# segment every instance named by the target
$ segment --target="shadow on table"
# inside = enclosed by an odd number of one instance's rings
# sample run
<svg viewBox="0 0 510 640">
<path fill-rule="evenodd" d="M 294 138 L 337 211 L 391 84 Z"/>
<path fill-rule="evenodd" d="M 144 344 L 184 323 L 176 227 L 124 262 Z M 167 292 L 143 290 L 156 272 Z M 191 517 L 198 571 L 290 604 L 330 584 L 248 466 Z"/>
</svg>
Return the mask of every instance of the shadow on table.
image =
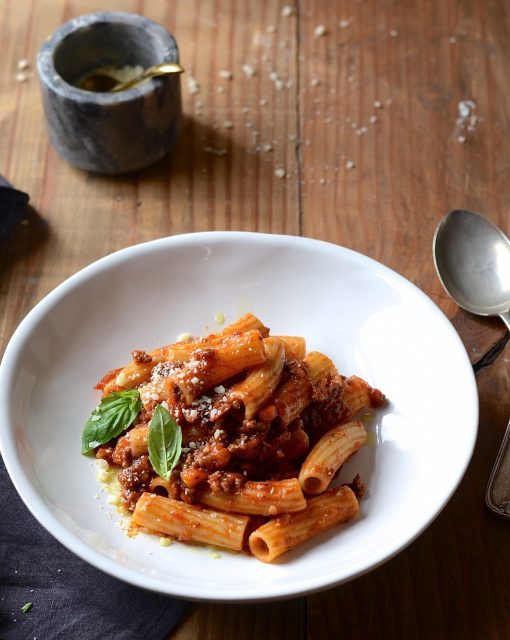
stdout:
<svg viewBox="0 0 510 640">
<path fill-rule="evenodd" d="M 192 231 L 208 223 L 206 209 L 216 207 L 216 212 L 225 217 L 225 224 L 229 224 L 229 210 L 232 205 L 232 217 L 239 216 L 239 207 L 247 203 L 257 208 L 259 199 L 267 200 L 275 189 L 275 152 L 271 152 L 268 147 L 262 149 L 264 144 L 270 145 L 276 141 L 260 140 L 255 132 L 234 136 L 230 130 L 205 124 L 195 117 L 184 117 L 181 136 L 171 153 L 153 165 L 136 173 L 114 177 L 88 174 L 87 179 L 91 186 L 106 187 L 113 181 L 120 191 L 129 192 L 129 187 L 134 187 L 138 198 L 137 206 L 143 206 L 143 195 L 149 188 L 154 187 L 153 197 L 168 201 L 168 206 L 176 205 L 180 207 L 179 216 L 174 232 Z M 256 224 L 246 217 L 240 224 Z M 278 186 L 283 187 L 291 182 L 283 180 Z M 275 216 L 284 215 L 277 206 Z M 201 203 L 200 211 L 195 210 L 197 203 Z M 251 201 L 246 190 L 250 189 Z M 242 137 L 243 143 L 235 140 Z M 195 221 L 194 214 L 199 217 Z"/>
</svg>

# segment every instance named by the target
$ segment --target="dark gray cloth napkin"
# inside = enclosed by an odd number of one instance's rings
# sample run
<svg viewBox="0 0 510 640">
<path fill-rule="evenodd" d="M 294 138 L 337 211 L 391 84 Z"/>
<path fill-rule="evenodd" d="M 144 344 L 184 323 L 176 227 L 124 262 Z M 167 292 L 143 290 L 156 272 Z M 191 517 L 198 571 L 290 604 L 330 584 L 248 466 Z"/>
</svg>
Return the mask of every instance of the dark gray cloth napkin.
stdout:
<svg viewBox="0 0 510 640">
<path fill-rule="evenodd" d="M 17 494 L 0 456 L 0 640 L 161 640 L 166 639 L 187 608 L 187 603 L 136 588 L 107 575 L 84 562 L 59 543 L 34 519 Z M 0 175 L 0 243 L 24 216 L 28 195 L 14 189 Z"/>
<path fill-rule="evenodd" d="M 13 188 L 11 184 L 0 175 L 0 244 L 24 217 L 26 208 L 29 198 L 28 194 Z"/>
</svg>

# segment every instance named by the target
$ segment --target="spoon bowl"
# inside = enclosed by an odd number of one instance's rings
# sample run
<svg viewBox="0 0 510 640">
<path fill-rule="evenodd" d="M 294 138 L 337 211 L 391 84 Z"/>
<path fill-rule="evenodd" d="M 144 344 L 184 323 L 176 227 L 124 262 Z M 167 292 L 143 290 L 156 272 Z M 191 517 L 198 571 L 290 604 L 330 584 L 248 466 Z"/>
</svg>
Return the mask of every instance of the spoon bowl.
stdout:
<svg viewBox="0 0 510 640">
<path fill-rule="evenodd" d="M 510 241 L 502 231 L 479 215 L 465 210 L 454 210 L 447 214 L 437 227 L 433 243 L 433 253 L 436 270 L 443 286 L 450 297 L 462 308 L 477 315 L 488 316 L 501 315 L 510 331 L 508 320 L 508 311 L 510 307 Z"/>
<path fill-rule="evenodd" d="M 439 224 L 436 230 L 433 242 L 433 254 L 435 266 L 440 280 L 448 295 L 461 307 L 471 313 L 482 316 L 492 316 L 499 315 L 510 332 L 510 241 L 502 231 L 479 215 L 465 210 L 454 210 L 447 214 Z M 486 504 L 495 514 L 510 520 L 510 422 L 509 422 L 488 482 L 486 493 Z"/>
</svg>

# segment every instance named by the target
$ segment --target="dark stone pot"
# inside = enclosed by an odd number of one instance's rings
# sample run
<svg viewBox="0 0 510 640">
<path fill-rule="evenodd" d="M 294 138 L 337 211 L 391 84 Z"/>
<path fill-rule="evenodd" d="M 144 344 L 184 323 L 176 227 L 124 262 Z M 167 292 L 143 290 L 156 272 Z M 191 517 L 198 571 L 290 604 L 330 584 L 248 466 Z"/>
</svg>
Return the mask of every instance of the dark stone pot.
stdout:
<svg viewBox="0 0 510 640">
<path fill-rule="evenodd" d="M 37 64 L 49 137 L 59 154 L 70 163 L 82 169 L 103 174 L 118 174 L 139 170 L 157 161 L 170 151 L 180 133 L 182 110 L 179 74 L 147 80 L 135 87 L 115 93 L 96 93 L 75 87 L 77 80 L 101 66 L 123 67 L 127 65 L 147 67 L 164 62 L 180 62 L 176 40 L 160 25 L 139 15 L 124 13 L 103 12 L 80 16 L 60 26 L 43 45 L 38 54 Z"/>
</svg>

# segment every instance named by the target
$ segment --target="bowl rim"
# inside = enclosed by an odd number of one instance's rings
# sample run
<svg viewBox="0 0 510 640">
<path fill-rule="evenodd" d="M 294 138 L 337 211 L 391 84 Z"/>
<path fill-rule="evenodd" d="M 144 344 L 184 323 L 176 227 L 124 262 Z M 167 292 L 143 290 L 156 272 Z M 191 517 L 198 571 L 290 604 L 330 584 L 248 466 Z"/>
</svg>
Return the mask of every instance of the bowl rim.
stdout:
<svg viewBox="0 0 510 640">
<path fill-rule="evenodd" d="M 274 601 L 298 597 L 332 588 L 366 574 L 388 561 L 412 543 L 440 514 L 457 489 L 469 465 L 477 438 L 479 403 L 475 377 L 460 337 L 447 317 L 425 293 L 402 275 L 372 258 L 354 250 L 329 242 L 301 236 L 245 231 L 205 231 L 168 236 L 129 246 L 109 254 L 84 267 L 61 283 L 40 300 L 19 324 L 8 343 L 0 365 L 0 415 L 4 417 L 3 423 L 9 425 L 9 383 L 15 374 L 14 367 L 25 344 L 25 336 L 50 309 L 71 290 L 114 264 L 130 259 L 161 246 L 178 246 L 185 241 L 197 244 L 219 240 L 268 242 L 276 244 L 283 242 L 335 252 L 340 249 L 415 291 L 424 302 L 445 321 L 453 339 L 461 346 L 471 373 L 470 377 L 472 392 L 469 396 L 473 418 L 473 429 L 466 436 L 465 447 L 467 454 L 458 477 L 443 497 L 442 501 L 435 506 L 434 512 L 412 536 L 397 544 L 381 558 L 343 578 L 333 580 L 325 584 L 316 578 L 311 585 L 308 580 L 304 582 L 270 584 L 268 593 L 254 595 L 250 592 L 244 593 L 232 588 L 228 591 L 214 592 L 205 596 L 197 594 L 195 585 L 180 585 L 177 593 L 170 589 L 162 590 L 160 580 L 124 567 L 88 545 L 74 533 L 65 527 L 46 505 L 29 481 L 21 464 L 11 428 L 0 429 L 0 451 L 11 480 L 25 505 L 40 524 L 73 553 L 98 569 L 134 586 L 172 597 L 204 602 L 240 603 Z"/>
<path fill-rule="evenodd" d="M 174 36 L 162 25 L 142 15 L 126 12 L 116 12 L 104 11 L 85 14 L 72 18 L 55 29 L 51 35 L 42 45 L 37 54 L 37 68 L 40 82 L 61 97 L 79 103 L 100 105 L 106 107 L 139 100 L 146 96 L 154 93 L 155 85 L 151 82 L 142 82 L 134 87 L 117 92 L 93 92 L 82 89 L 66 81 L 55 68 L 54 56 L 57 49 L 67 37 L 85 28 L 104 23 L 127 25 L 142 29 L 146 34 L 148 30 L 159 43 L 164 53 L 161 63 L 166 62 L 179 62 L 179 52 L 177 43 Z"/>
</svg>

